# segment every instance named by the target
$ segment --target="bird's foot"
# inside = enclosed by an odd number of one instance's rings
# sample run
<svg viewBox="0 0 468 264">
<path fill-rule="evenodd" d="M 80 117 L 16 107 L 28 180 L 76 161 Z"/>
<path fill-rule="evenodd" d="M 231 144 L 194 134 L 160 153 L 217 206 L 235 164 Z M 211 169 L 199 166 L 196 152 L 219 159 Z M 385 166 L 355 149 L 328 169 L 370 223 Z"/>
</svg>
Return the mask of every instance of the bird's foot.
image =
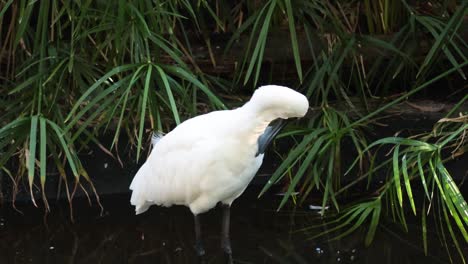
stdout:
<svg viewBox="0 0 468 264">
<path fill-rule="evenodd" d="M 232 253 L 232 249 L 229 241 L 227 242 L 222 242 L 221 248 L 223 249 L 224 253 L 231 255 Z"/>
<path fill-rule="evenodd" d="M 232 253 L 231 242 L 230 244 L 230 240 L 227 236 L 227 238 L 223 238 L 221 242 L 221 248 L 223 249 L 226 260 L 226 263 L 231 264 L 233 263 Z"/>
<path fill-rule="evenodd" d="M 225 253 L 230 255 L 232 254 L 232 250 L 230 241 L 229 237 L 225 237 L 221 239 L 221 247 Z"/>
<path fill-rule="evenodd" d="M 231 264 L 235 263 L 233 261 L 232 253 L 230 254 L 229 254 L 225 252 L 225 261 L 226 259 L 225 263 L 227 264 Z"/>
<path fill-rule="evenodd" d="M 198 257 L 200 257 L 200 258 L 205 256 L 205 250 L 202 243 L 200 242 L 196 242 L 195 245 L 195 250 Z"/>
<path fill-rule="evenodd" d="M 205 254 L 205 250 L 202 243 L 197 242 L 194 247 L 195 249 L 195 251 L 198 257 L 198 263 L 200 264 L 204 264 L 208 263 L 206 261 Z"/>
</svg>

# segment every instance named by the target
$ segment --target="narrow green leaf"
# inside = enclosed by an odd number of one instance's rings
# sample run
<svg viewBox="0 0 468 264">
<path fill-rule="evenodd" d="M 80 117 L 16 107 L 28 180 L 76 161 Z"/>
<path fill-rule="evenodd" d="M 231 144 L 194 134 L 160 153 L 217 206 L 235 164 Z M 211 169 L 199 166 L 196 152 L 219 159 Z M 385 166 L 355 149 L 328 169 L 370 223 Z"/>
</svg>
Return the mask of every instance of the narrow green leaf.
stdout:
<svg viewBox="0 0 468 264">
<path fill-rule="evenodd" d="M 306 169 L 310 167 L 310 163 L 317 153 L 323 141 L 323 137 L 320 137 L 315 143 L 311 150 L 308 153 L 306 157 L 302 163 L 300 167 L 289 186 L 287 191 L 283 197 L 277 210 L 280 210 L 284 205 L 288 199 L 291 195 L 299 181 L 305 173 Z"/>
<path fill-rule="evenodd" d="M 146 65 L 140 65 L 134 73 L 125 91 L 119 100 L 117 104 L 118 105 L 122 104 L 119 118 L 115 132 L 115 134 L 111 145 L 111 149 L 115 144 L 119 136 L 123 119 L 125 111 L 126 111 L 126 107 L 128 100 L 129 95 L 133 86 L 140 77 L 140 72 L 144 69 Z"/>
<path fill-rule="evenodd" d="M 45 185 L 46 175 L 47 158 L 46 154 L 47 136 L 46 124 L 46 120 L 43 116 L 40 119 L 40 181 L 43 189 Z"/>
<path fill-rule="evenodd" d="M 226 109 L 226 107 L 222 101 L 207 87 L 197 79 L 194 75 L 182 68 L 174 66 L 164 65 L 165 66 L 160 65 L 160 67 L 166 70 L 166 72 L 169 72 L 179 77 L 192 83 L 206 94 L 211 102 L 212 102 L 217 106 Z"/>
<path fill-rule="evenodd" d="M 14 128 L 24 125 L 28 121 L 30 121 L 30 117 L 20 117 L 15 120 L 12 121 L 4 126 L 0 128 L 0 138 L 2 138 L 11 133 Z"/>
<path fill-rule="evenodd" d="M 453 204 L 458 211 L 465 225 L 468 225 L 468 205 L 460 191 L 450 175 L 446 169 L 443 165 L 441 160 L 437 160 L 437 168 L 439 172 L 442 177 L 442 181 L 444 185 L 444 189 L 453 203 Z M 464 237 L 468 241 L 468 235 Z"/>
<path fill-rule="evenodd" d="M 202 2 L 204 6 L 216 23 L 217 26 L 221 28 L 222 31 L 225 31 L 225 27 L 224 24 L 216 14 L 210 6 L 207 1 L 202 1 Z"/>
<path fill-rule="evenodd" d="M 244 86 L 248 82 L 255 66 L 259 69 L 263 60 L 263 56 L 262 56 L 267 38 L 268 30 L 270 25 L 270 21 L 277 2 L 276 0 L 270 0 L 267 5 L 269 6 L 267 13 L 265 16 L 262 27 L 258 36 L 257 43 L 252 54 L 250 63 L 244 78 Z M 256 79 L 258 79 L 259 70 L 257 70 Z M 256 61 L 258 61 L 256 66 Z"/>
<path fill-rule="evenodd" d="M 365 245 L 368 246 L 371 244 L 374 238 L 377 227 L 380 219 L 381 207 L 381 203 L 380 199 L 377 199 L 376 202 L 373 207 L 373 212 L 369 229 L 365 238 Z"/>
<path fill-rule="evenodd" d="M 423 246 L 425 255 L 427 256 L 428 252 L 427 234 L 427 228 L 426 211 L 426 207 L 425 202 L 424 202 L 421 214 L 422 226 Z"/>
<path fill-rule="evenodd" d="M 308 240 L 312 240 L 316 238 L 333 232 L 337 230 L 339 230 L 345 227 L 351 223 L 355 218 L 361 215 L 362 217 L 362 213 L 366 211 L 366 207 L 364 206 L 355 206 L 357 207 L 350 208 L 348 212 L 337 220 L 336 222 L 342 223 L 337 226 L 332 228 L 328 228 L 324 231 L 309 238 L 308 239 Z M 345 221 L 343 220 L 346 219 Z"/>
<path fill-rule="evenodd" d="M 433 62 L 436 57 L 436 55 L 445 44 L 446 40 L 449 35 L 449 32 L 456 31 L 456 30 L 462 21 L 468 5 L 467 2 L 463 2 L 458 8 L 456 12 L 452 15 L 449 21 L 439 36 L 435 39 L 435 43 L 431 47 L 431 48 L 426 56 L 424 61 L 421 66 L 416 76 L 419 77 L 422 72 L 426 70 L 427 66 Z M 455 67 L 459 69 L 459 67 Z"/>
<path fill-rule="evenodd" d="M 332 239 L 333 240 L 338 240 L 352 233 L 353 232 L 362 225 L 367 218 L 370 214 L 370 213 L 374 211 L 372 207 L 368 207 L 370 208 L 365 208 L 362 212 L 362 213 L 356 222 L 357 223 L 354 223 L 352 227 L 341 233 L 337 236 Z"/>
<path fill-rule="evenodd" d="M 405 185 L 405 190 L 406 188 L 407 193 L 414 215 L 416 215 L 416 209 L 413 197 L 412 190 L 408 173 L 408 169 L 407 164 L 406 154 L 404 154 L 402 158 L 402 173 Z"/>
<path fill-rule="evenodd" d="M 79 175 L 78 170 L 72 155 L 71 154 L 68 144 L 65 142 L 64 138 L 64 134 L 63 132 L 58 125 L 53 122 L 49 120 L 47 120 L 47 122 L 54 131 L 61 145 L 66 157 L 74 176 L 78 181 Z"/>
<path fill-rule="evenodd" d="M 56 74 L 61 67 L 66 63 L 67 59 L 63 59 L 52 71 L 48 78 L 42 83 L 42 86 L 45 86 L 48 82 L 52 80 L 52 79 Z"/>
<path fill-rule="evenodd" d="M 168 96 L 171 108 L 171 112 L 172 111 L 177 125 L 180 124 L 180 119 L 176 103 L 170 86 L 166 74 L 160 66 L 155 65 L 155 67 L 159 73 L 160 76 L 162 80 Z"/>
<path fill-rule="evenodd" d="M 65 118 L 65 122 L 67 122 L 74 114 L 83 102 L 90 96 L 93 91 L 97 89 L 100 85 L 109 80 L 110 77 L 118 73 L 126 71 L 132 68 L 137 67 L 135 66 L 137 65 L 133 64 L 128 65 L 117 66 L 107 73 L 93 84 L 77 101 L 67 117 Z"/>
<path fill-rule="evenodd" d="M 37 74 L 30 77 L 15 87 L 9 92 L 8 93 L 9 95 L 17 93 L 23 91 L 23 89 L 31 87 L 33 83 L 41 78 L 41 74 Z"/>
<path fill-rule="evenodd" d="M 69 143 L 74 143 L 78 138 L 90 125 L 101 113 L 107 109 L 109 109 L 109 105 L 111 105 L 115 103 L 116 95 L 112 94 L 112 96 L 110 96 L 106 97 L 92 113 L 89 117 L 85 119 L 83 123 L 82 122 L 76 131 L 75 131 L 69 140 Z M 97 123 L 94 125 L 94 129 L 98 130 L 101 126 L 105 124 L 104 122 L 102 123 Z M 64 134 L 68 133 L 68 131 L 63 131 Z"/>
<path fill-rule="evenodd" d="M 162 37 L 162 36 L 153 33 L 147 37 L 165 52 L 177 63 L 178 67 L 186 69 L 188 69 L 187 65 L 186 65 L 182 59 L 181 52 L 169 42 Z"/>
<path fill-rule="evenodd" d="M 260 193 L 259 197 L 266 191 L 275 183 L 282 178 L 286 170 L 301 153 L 304 154 L 304 150 L 309 143 L 316 137 L 321 133 L 325 132 L 327 130 L 325 128 L 317 129 L 310 134 L 304 137 L 304 139 L 289 153 L 287 157 L 275 171 L 268 182 L 264 187 Z"/>
<path fill-rule="evenodd" d="M 2 19 L 5 13 L 13 2 L 13 0 L 9 0 L 4 6 L 2 10 L 0 12 L 0 19 Z"/>
<path fill-rule="evenodd" d="M 103 99 L 105 99 L 111 94 L 118 89 L 122 87 L 124 83 L 128 80 L 129 77 L 126 77 L 114 83 L 108 88 L 103 91 L 99 93 L 88 102 L 73 118 L 74 119 L 69 120 L 68 124 L 65 129 L 65 133 L 67 133 L 72 127 L 76 125 L 83 115 L 84 115 L 92 109 L 94 114 L 96 112 L 95 107 L 101 105 Z M 90 118 L 87 118 L 88 123 L 91 121 Z M 81 123 L 80 126 L 82 126 Z"/>
<path fill-rule="evenodd" d="M 429 194 L 428 188 L 427 185 L 426 178 L 422 165 L 421 153 L 418 153 L 417 162 L 418 169 L 422 184 L 426 195 L 429 200 L 431 199 L 431 196 Z"/>
<path fill-rule="evenodd" d="M 297 73 L 299 78 L 299 80 L 302 84 L 303 79 L 302 72 L 301 60 L 299 50 L 297 38 L 296 29 L 294 21 L 293 11 L 291 3 L 291 0 L 285 0 L 285 3 L 288 21 L 292 47 L 294 59 L 296 66 Z"/>
<path fill-rule="evenodd" d="M 434 164 L 432 160 L 433 159 L 429 160 L 430 167 L 433 174 L 434 179 L 436 182 L 443 200 L 448 208 L 450 212 L 452 217 L 455 221 L 465 240 L 466 241 L 468 242 L 468 234 L 460 217 L 458 214 L 457 210 L 452 202 L 451 195 L 454 195 L 446 192 L 451 192 L 450 188 L 446 188 L 446 184 L 442 181 L 445 179 L 439 179 L 438 175 L 436 172 Z M 467 206 L 465 201 L 465 206 L 462 205 L 462 208 Z M 437 160 L 435 160 L 436 164 L 437 167 Z M 441 172 L 440 170 L 439 168 L 439 172 Z M 444 175 L 441 176 L 444 177 Z"/>
<path fill-rule="evenodd" d="M 439 144 L 440 149 L 441 148 L 445 146 L 447 144 L 453 139 L 459 135 L 460 133 L 465 132 L 468 128 L 468 124 L 465 124 L 461 126 L 455 131 L 451 132 L 447 138 Z"/>
<path fill-rule="evenodd" d="M 438 147 L 432 144 L 422 141 L 404 138 L 396 137 L 388 137 L 386 138 L 380 139 L 372 143 L 365 148 L 362 152 L 363 153 L 364 153 L 368 151 L 372 148 L 378 145 L 389 144 L 401 145 L 415 147 L 413 148 L 417 148 L 417 150 L 421 152 L 425 152 L 434 151 L 438 149 Z M 362 157 L 360 154 L 353 162 L 345 173 L 346 176 L 354 167 Z M 353 126 L 354 125 L 350 125 L 349 127 Z"/>
<path fill-rule="evenodd" d="M 17 46 L 20 41 L 23 37 L 29 24 L 29 22 L 32 16 L 32 11 L 35 7 L 35 3 L 39 1 L 35 0 L 30 0 L 32 1 L 28 1 L 25 8 L 24 7 L 20 8 L 20 11 L 18 21 L 18 25 L 15 29 L 15 35 L 14 33 L 15 38 L 14 42 L 14 46 Z"/>
<path fill-rule="evenodd" d="M 394 186 L 395 186 L 400 207 L 403 207 L 403 203 L 402 194 L 400 177 L 399 162 L 399 145 L 397 145 L 394 150 L 393 155 L 393 170 Z"/>
<path fill-rule="evenodd" d="M 33 184 L 35 167 L 36 153 L 37 138 L 37 134 L 38 116 L 35 116 L 31 117 L 31 124 L 29 140 L 29 146 L 28 167 L 28 176 L 29 186 L 31 190 Z"/>
<path fill-rule="evenodd" d="M 440 31 L 444 31 L 443 27 L 438 25 L 438 21 L 433 18 L 427 17 L 420 17 L 419 16 L 418 21 L 425 26 L 436 40 L 439 36 L 439 35 L 436 29 L 437 27 Z M 453 66 L 458 67 L 459 67 L 458 63 L 450 50 L 448 49 L 449 45 L 445 44 L 441 47 L 442 51 L 450 62 L 451 62 Z M 461 54 L 462 59 L 466 60 L 466 59 L 463 54 L 453 42 L 450 36 L 447 40 L 449 43 L 453 45 L 455 50 L 459 51 L 459 54 Z M 458 69 L 458 73 L 462 76 L 462 78 L 466 80 L 466 77 L 462 69 Z"/>
<path fill-rule="evenodd" d="M 151 31 L 148 26 L 145 19 L 141 13 L 134 5 L 129 2 L 126 6 L 128 6 L 133 12 L 136 16 L 136 17 L 140 23 L 143 27 L 144 31 L 143 30 L 144 35 L 142 36 L 146 37 L 150 35 L 151 33 Z"/>
<path fill-rule="evenodd" d="M 465 257 L 463 252 L 460 247 L 457 237 L 454 232 L 452 228 L 450 220 L 448 216 L 447 211 L 445 206 L 442 206 L 444 215 L 445 221 L 453 242 L 456 248 L 458 253 L 460 256 L 464 264 L 466 264 Z"/>
<path fill-rule="evenodd" d="M 453 263 L 453 260 L 451 256 L 451 252 L 449 247 L 447 241 L 444 228 L 443 223 L 445 223 L 445 219 L 443 219 L 441 213 L 444 210 L 437 210 L 438 215 L 437 222 L 439 225 L 439 233 L 441 234 L 442 242 L 443 246 L 446 251 L 448 258 L 449 256 L 450 263 Z M 447 206 L 444 204 L 442 199 L 437 199 L 439 207 L 440 208 Z"/>
<path fill-rule="evenodd" d="M 405 60 L 409 61 L 413 64 L 415 64 L 408 55 L 407 53 L 403 52 L 396 47 L 395 47 L 393 43 L 386 41 L 380 39 L 371 35 L 363 35 L 359 37 L 361 37 L 363 41 L 376 46 L 378 48 L 382 48 L 390 51 L 397 54 L 402 58 Z"/>
<path fill-rule="evenodd" d="M 138 134 L 137 151 L 137 162 L 139 159 L 143 138 L 143 134 L 145 119 L 147 101 L 149 90 L 149 88 L 151 77 L 153 66 L 149 63 L 144 87 L 142 103 L 141 107 L 140 120 L 139 130 Z"/>
</svg>

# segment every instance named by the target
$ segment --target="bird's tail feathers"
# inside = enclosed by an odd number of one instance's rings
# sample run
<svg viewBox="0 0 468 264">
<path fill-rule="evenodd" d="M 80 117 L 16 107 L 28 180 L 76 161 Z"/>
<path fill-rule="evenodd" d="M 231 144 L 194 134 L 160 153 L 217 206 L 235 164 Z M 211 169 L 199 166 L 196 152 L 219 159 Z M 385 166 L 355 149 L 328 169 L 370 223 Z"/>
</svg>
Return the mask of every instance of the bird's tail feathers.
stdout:
<svg viewBox="0 0 468 264">
<path fill-rule="evenodd" d="M 132 194 L 131 196 L 130 203 L 136 207 L 135 210 L 136 214 L 139 214 L 145 212 L 151 205 L 151 203 L 147 201 L 145 194 L 146 193 L 145 174 L 143 173 L 145 169 L 145 168 L 144 164 L 143 166 L 137 173 L 132 182 L 130 186 L 130 190 L 132 190 Z"/>
<path fill-rule="evenodd" d="M 136 215 L 143 213 L 147 211 L 151 205 L 152 204 L 150 204 L 146 202 L 144 202 L 143 205 L 136 205 L 135 212 Z"/>
</svg>

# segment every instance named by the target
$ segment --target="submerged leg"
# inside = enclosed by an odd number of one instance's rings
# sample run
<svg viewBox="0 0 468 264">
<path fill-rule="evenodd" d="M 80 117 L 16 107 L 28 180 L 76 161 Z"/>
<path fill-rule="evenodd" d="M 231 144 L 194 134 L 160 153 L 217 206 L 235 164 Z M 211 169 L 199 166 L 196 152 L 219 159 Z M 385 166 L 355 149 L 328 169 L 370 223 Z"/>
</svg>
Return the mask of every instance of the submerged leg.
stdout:
<svg viewBox="0 0 468 264">
<path fill-rule="evenodd" d="M 204 257 L 205 253 L 204 247 L 203 246 L 201 233 L 200 216 L 196 214 L 194 214 L 195 233 L 195 249 L 198 257 Z"/>
<path fill-rule="evenodd" d="M 227 263 L 232 263 L 232 252 L 229 234 L 230 226 L 230 205 L 222 204 L 223 214 L 222 226 L 221 239 L 221 246 L 226 255 L 227 259 Z"/>
</svg>

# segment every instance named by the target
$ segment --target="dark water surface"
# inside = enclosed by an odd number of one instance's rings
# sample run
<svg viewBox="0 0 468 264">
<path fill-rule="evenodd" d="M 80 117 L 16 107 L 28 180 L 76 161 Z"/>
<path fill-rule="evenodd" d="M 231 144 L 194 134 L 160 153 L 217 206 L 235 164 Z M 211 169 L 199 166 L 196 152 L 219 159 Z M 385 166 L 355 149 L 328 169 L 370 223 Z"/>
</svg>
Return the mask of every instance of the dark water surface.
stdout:
<svg viewBox="0 0 468 264">
<path fill-rule="evenodd" d="M 45 219 L 42 210 L 19 205 L 24 215 L 9 209 L 9 205 L 3 205 L 0 214 L 0 263 L 99 263 L 108 264 L 131 263 L 197 263 L 192 246 L 194 241 L 192 216 L 186 207 L 163 208 L 153 207 L 146 213 L 135 217 L 127 195 L 101 197 L 105 210 L 104 215 L 100 217 L 98 208 L 89 206 L 86 200 L 78 200 L 74 202 L 75 222 L 71 222 L 67 205 L 56 205 Z M 304 227 L 319 223 L 315 212 L 305 209 L 274 211 L 280 197 L 271 195 L 259 200 L 255 199 L 258 190 L 251 189 L 234 203 L 231 214 L 231 236 L 235 263 L 396 263 L 400 264 L 411 263 L 447 263 L 447 256 L 434 234 L 429 230 L 429 248 L 430 256 L 423 256 L 421 238 L 417 232 L 406 234 L 385 224 L 379 229 L 374 242 L 369 248 L 364 248 L 363 241 L 366 230 L 361 230 L 352 235 L 340 240 L 328 241 L 324 238 L 313 240 L 307 240 L 307 235 L 301 232 L 294 232 Z M 224 258 L 220 246 L 219 232 L 221 228 L 221 210 L 214 210 L 202 216 L 202 221 L 208 263 L 224 263 Z M 417 225 L 409 226 L 409 230 L 417 230 Z M 455 263 L 459 261 L 459 257 L 454 255 Z"/>
</svg>

